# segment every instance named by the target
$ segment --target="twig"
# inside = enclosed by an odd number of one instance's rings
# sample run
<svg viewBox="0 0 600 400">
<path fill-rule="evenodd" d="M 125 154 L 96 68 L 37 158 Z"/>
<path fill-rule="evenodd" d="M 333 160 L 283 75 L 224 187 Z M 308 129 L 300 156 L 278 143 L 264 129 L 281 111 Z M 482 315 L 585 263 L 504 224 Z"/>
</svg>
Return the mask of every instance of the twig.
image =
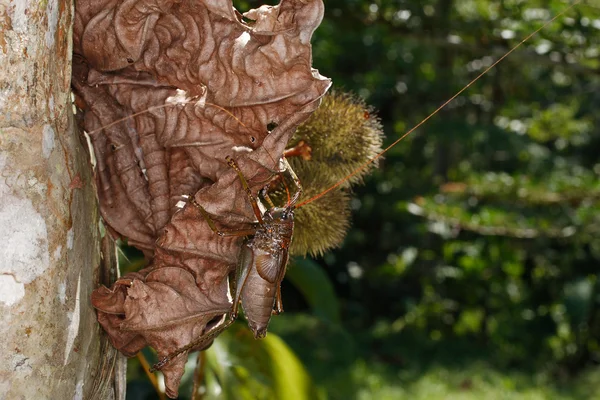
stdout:
<svg viewBox="0 0 600 400">
<path fill-rule="evenodd" d="M 200 400 L 203 398 L 203 394 L 200 391 L 200 386 L 204 380 L 205 372 L 206 357 L 204 351 L 199 351 L 197 358 L 196 371 L 193 383 L 192 396 L 191 400 Z"/>
<path fill-rule="evenodd" d="M 156 374 L 150 372 L 150 365 L 146 359 L 142 352 L 138 352 L 137 357 L 141 364 L 146 374 L 153 386 L 160 400 L 167 400 L 165 394 L 160 389 Z"/>
</svg>

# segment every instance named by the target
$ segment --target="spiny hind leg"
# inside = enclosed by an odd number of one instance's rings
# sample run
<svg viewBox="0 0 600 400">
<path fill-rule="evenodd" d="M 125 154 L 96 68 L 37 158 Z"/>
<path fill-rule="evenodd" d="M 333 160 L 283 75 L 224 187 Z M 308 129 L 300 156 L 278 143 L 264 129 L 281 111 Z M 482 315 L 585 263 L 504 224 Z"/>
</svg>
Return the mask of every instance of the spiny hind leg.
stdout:
<svg viewBox="0 0 600 400">
<path fill-rule="evenodd" d="M 236 162 L 228 155 L 226 159 L 229 166 L 235 170 L 250 201 L 256 217 L 259 223 L 263 223 L 261 212 L 256 199 L 251 191 L 247 181 Z M 296 203 L 302 193 L 302 184 L 285 157 L 281 157 L 281 162 L 283 168 L 278 172 L 281 174 L 286 171 L 287 171 L 291 179 L 294 183 L 296 187 L 296 190 L 291 197 L 288 204 L 292 205 Z M 260 192 L 261 196 L 265 199 L 271 208 L 275 207 L 267 192 L 271 183 L 267 183 L 264 188 Z"/>
<path fill-rule="evenodd" d="M 213 232 L 220 236 L 247 236 L 255 234 L 255 229 L 233 230 L 219 230 L 209 213 L 196 201 L 193 195 L 187 195 L 183 196 L 189 199 L 190 203 L 194 205 L 199 210 Z M 247 181 L 236 162 L 228 155 L 226 159 L 229 166 L 237 173 L 243 188 L 247 195 L 259 224 L 263 224 L 262 213 L 259 207 L 256 199 L 253 195 Z M 272 205 L 272 201 L 268 200 L 269 204 Z"/>
<path fill-rule="evenodd" d="M 211 341 L 215 339 L 219 334 L 232 324 L 234 320 L 233 318 L 222 317 L 220 321 L 216 325 L 193 340 L 188 344 L 176 350 L 163 358 L 151 368 L 150 372 L 158 371 L 175 358 L 188 351 L 195 348 L 200 348 L 205 349 Z"/>
<path fill-rule="evenodd" d="M 284 311 L 283 309 L 283 305 L 281 293 L 281 283 L 283 280 L 286 273 L 287 268 L 287 264 L 289 260 L 289 255 L 287 249 L 282 251 L 281 258 L 281 267 L 279 271 L 278 275 L 276 279 L 277 284 L 276 287 L 275 302 L 273 312 L 273 314 L 280 314 Z"/>
</svg>

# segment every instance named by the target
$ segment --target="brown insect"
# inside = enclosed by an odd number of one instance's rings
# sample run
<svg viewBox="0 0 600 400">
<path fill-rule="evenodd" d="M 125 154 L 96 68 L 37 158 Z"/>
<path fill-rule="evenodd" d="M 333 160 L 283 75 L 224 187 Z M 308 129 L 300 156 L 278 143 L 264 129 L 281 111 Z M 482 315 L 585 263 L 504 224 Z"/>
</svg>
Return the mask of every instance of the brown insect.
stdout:
<svg viewBox="0 0 600 400">
<path fill-rule="evenodd" d="M 242 244 L 238 259 L 231 319 L 236 319 L 238 312 L 238 308 L 241 301 L 250 328 L 253 332 L 255 338 L 262 338 L 266 336 L 269 321 L 273 312 L 277 314 L 283 312 L 280 284 L 284 277 L 288 260 L 288 250 L 292 239 L 294 224 L 294 211 L 295 205 L 302 192 L 299 180 L 285 159 L 281 158 L 284 168 L 281 172 L 288 172 L 296 186 L 296 190 L 284 207 L 275 207 L 267 194 L 268 186 L 260 192 L 271 207 L 262 213 L 256 199 L 253 195 L 244 176 L 233 159 L 228 157 L 227 162 L 237 173 L 244 189 L 248 196 L 258 222 L 258 227 L 249 230 L 227 231 L 219 231 L 204 208 L 192 199 L 191 203 L 199 209 L 213 231 L 220 236 L 252 236 Z"/>
<path fill-rule="evenodd" d="M 252 193 L 244 176 L 232 157 L 227 157 L 228 165 L 236 171 L 251 204 L 258 222 L 255 228 L 240 230 L 219 230 L 207 211 L 190 196 L 190 204 L 198 208 L 214 233 L 220 236 L 252 236 L 243 243 L 238 257 L 232 309 L 228 319 L 222 319 L 214 328 L 191 343 L 179 349 L 165 357 L 153 366 L 153 370 L 159 370 L 171 360 L 184 352 L 194 348 L 204 347 L 237 318 L 240 302 L 243 308 L 248 324 L 256 339 L 265 338 L 271 315 L 283 312 L 280 286 L 285 274 L 289 256 L 288 250 L 292 240 L 294 225 L 294 207 L 303 190 L 299 180 L 285 159 L 280 160 L 283 167 L 281 174 L 287 171 L 297 188 L 284 207 L 275 207 L 268 195 L 268 184 L 261 192 L 261 196 L 271 205 L 263 214 L 256 199 Z"/>
</svg>

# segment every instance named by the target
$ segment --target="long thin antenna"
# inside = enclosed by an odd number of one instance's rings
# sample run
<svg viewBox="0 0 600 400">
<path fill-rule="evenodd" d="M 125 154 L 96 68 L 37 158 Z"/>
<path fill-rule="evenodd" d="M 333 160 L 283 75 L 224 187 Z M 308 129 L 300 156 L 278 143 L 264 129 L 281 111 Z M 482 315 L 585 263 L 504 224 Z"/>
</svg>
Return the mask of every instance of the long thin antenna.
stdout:
<svg viewBox="0 0 600 400">
<path fill-rule="evenodd" d="M 298 204 L 295 208 L 299 208 L 316 200 L 338 187 L 342 184 L 350 179 L 369 165 L 378 159 L 389 150 L 421 126 L 460 95 L 518 48 L 536 34 L 581 2 L 581 0 L 577 0 L 562 11 L 526 37 L 491 65 L 444 103 L 420 122 L 383 150 L 371 159 L 363 163 L 348 175 L 324 191 Z"/>
</svg>

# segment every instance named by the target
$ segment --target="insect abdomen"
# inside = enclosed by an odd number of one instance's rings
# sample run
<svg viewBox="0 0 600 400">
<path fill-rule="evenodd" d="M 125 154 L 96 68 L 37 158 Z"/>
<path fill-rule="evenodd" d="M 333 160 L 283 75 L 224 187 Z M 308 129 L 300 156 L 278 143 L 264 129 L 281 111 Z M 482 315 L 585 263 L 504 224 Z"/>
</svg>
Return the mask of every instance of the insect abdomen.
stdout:
<svg viewBox="0 0 600 400">
<path fill-rule="evenodd" d="M 276 283 L 269 282 L 261 277 L 258 273 L 255 265 L 252 265 L 240 296 L 243 308 L 250 328 L 253 332 L 255 338 L 262 338 L 266 336 L 268 326 L 272 313 L 275 301 L 276 287 Z"/>
</svg>

